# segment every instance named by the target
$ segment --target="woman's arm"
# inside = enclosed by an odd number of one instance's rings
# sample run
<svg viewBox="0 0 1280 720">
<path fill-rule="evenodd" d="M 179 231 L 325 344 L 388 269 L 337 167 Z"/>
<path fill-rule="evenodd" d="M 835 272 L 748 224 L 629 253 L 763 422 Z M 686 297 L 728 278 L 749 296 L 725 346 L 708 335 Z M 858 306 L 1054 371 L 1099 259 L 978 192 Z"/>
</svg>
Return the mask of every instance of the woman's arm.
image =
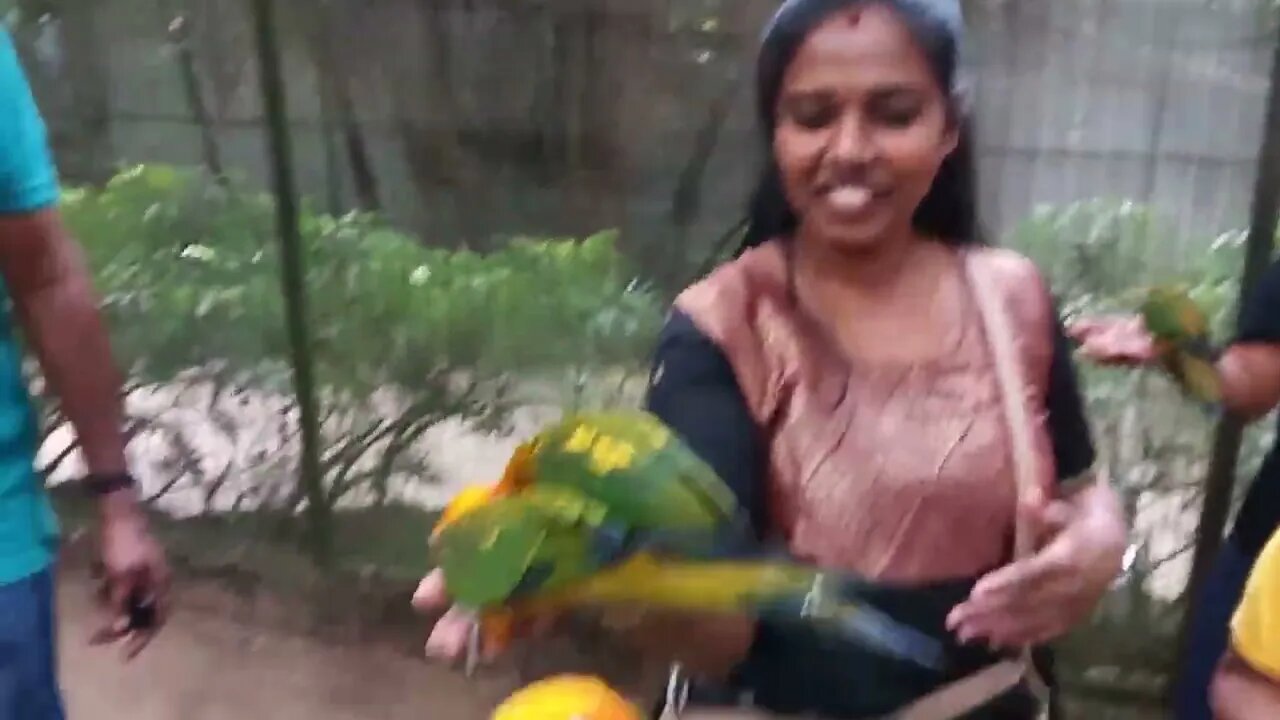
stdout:
<svg viewBox="0 0 1280 720">
<path fill-rule="evenodd" d="M 767 457 L 758 427 L 738 386 L 732 367 L 722 351 L 694 325 L 688 317 L 676 309 L 672 314 L 660 337 L 654 359 L 646 401 L 647 409 L 674 431 L 732 490 L 740 506 L 748 512 L 757 534 L 766 522 L 763 477 Z"/>
<path fill-rule="evenodd" d="M 661 335 L 655 356 L 646 403 L 648 410 L 664 422 L 709 465 L 733 491 L 741 507 L 748 511 L 757 534 L 766 521 L 762 478 L 766 457 L 756 424 L 739 389 L 730 364 L 718 347 L 697 329 L 687 315 L 675 310 Z M 702 677 L 724 678 L 746 657 L 755 637 L 755 622 L 746 617 L 692 617 L 677 614 L 645 613 L 625 633 L 638 651 L 648 655 L 681 662 L 690 672 Z"/>
</svg>

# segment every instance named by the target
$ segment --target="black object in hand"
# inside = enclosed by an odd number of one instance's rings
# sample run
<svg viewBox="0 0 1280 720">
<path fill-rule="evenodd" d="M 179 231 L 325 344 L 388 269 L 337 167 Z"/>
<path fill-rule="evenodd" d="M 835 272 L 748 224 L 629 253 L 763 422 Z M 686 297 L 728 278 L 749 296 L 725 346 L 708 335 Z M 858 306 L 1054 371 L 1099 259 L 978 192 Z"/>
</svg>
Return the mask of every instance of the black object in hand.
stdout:
<svg viewBox="0 0 1280 720">
<path fill-rule="evenodd" d="M 126 611 L 128 622 L 127 631 L 149 630 L 156 626 L 157 618 L 156 606 L 154 600 L 148 597 L 143 590 L 135 588 L 130 593 L 126 602 Z M 105 567 L 100 562 L 94 562 L 91 567 L 91 575 L 99 581 L 98 594 L 101 600 L 105 602 L 109 599 L 110 591 L 110 586 L 106 579 Z"/>
<path fill-rule="evenodd" d="M 127 603 L 128 627 L 129 631 L 147 630 L 152 629 L 156 624 L 156 606 L 154 600 L 148 598 L 139 590 L 134 590 L 130 595 Z"/>
</svg>

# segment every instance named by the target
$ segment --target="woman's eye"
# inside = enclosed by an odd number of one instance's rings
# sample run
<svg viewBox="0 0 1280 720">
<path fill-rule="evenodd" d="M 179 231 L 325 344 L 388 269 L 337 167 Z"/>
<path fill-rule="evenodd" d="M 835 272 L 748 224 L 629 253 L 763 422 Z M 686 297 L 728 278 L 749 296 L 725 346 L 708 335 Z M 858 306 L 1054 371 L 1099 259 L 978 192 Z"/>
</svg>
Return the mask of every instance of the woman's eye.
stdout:
<svg viewBox="0 0 1280 720">
<path fill-rule="evenodd" d="M 892 98 L 879 102 L 872 102 L 869 112 L 872 119 L 889 127 L 900 128 L 906 127 L 915 122 L 922 112 L 922 108 L 920 103 L 908 98 Z"/>
<path fill-rule="evenodd" d="M 799 126 L 808 129 L 818 129 L 830 125 L 836 118 L 838 114 L 837 108 L 829 102 L 813 101 L 801 101 L 788 104 L 785 111 L 789 120 Z"/>
</svg>

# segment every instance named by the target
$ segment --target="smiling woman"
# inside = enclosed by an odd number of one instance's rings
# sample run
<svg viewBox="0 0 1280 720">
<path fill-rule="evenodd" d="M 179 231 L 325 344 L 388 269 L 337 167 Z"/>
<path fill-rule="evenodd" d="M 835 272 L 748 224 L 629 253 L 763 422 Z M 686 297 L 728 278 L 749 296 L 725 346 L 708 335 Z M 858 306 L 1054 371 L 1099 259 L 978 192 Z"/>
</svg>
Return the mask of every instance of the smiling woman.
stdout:
<svg viewBox="0 0 1280 720">
<path fill-rule="evenodd" d="M 954 0 L 789 0 L 766 30 L 758 65 L 759 113 L 772 154 L 752 203 L 749 233 L 739 256 L 681 294 L 660 340 L 648 404 L 726 479 L 753 513 L 760 540 L 784 545 L 795 557 L 866 576 L 885 593 L 882 605 L 936 634 L 951 648 L 951 666 L 934 676 L 906 671 L 795 629 L 758 623 L 731 634 L 722 628 L 668 630 L 666 652 L 693 667 L 691 706 L 748 705 L 763 711 L 856 718 L 888 713 L 1000 665 L 1020 647 L 1050 641 L 1087 617 L 1119 568 L 1126 530 L 1116 497 L 1105 484 L 1089 483 L 1070 493 L 1059 480 L 1088 475 L 1094 455 L 1067 346 L 1045 285 L 1033 265 L 1013 253 L 982 247 L 977 229 L 973 154 L 958 82 L 959 10 Z M 972 718 L 1030 718 L 1037 706 L 1025 686 L 1002 694 L 999 684 Z M 959 717 L 964 707 L 934 708 L 927 717 Z M 706 659 L 718 644 L 723 656 L 698 668 L 691 655 Z"/>
<path fill-rule="evenodd" d="M 822 24 L 801 46 L 787 70 L 777 104 L 773 144 L 788 202 L 812 232 L 854 250 L 893 232 L 909 232 L 915 211 L 931 187 L 940 167 L 957 145 L 957 121 L 908 29 L 887 6 L 847 9 L 834 21 Z"/>
</svg>

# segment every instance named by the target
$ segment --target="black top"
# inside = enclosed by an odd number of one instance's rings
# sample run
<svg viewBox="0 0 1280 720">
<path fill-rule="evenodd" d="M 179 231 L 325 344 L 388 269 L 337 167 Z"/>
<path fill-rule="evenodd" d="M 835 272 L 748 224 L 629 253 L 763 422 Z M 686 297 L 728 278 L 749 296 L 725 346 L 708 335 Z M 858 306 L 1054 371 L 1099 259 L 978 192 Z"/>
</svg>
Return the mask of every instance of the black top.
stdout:
<svg viewBox="0 0 1280 720">
<path fill-rule="evenodd" d="M 1251 557 L 1257 556 L 1280 525 L 1280 449 L 1273 447 L 1266 458 L 1247 495 L 1235 522 L 1232 537 L 1237 546 Z M 1245 306 L 1237 342 L 1252 342 L 1280 343 L 1280 262 L 1276 262 L 1268 269 Z"/>
<path fill-rule="evenodd" d="M 762 529 L 765 516 L 763 484 L 767 447 L 740 390 L 730 364 L 720 348 L 696 327 L 689 317 L 678 310 L 673 312 L 660 336 L 648 397 L 648 408 L 683 438 L 732 488 L 742 506 L 749 509 L 758 530 Z M 1060 324 L 1054 323 L 1055 342 L 1047 400 L 1049 432 L 1060 479 L 1073 477 L 1092 467 L 1095 454 L 1080 395 L 1070 347 Z"/>
<path fill-rule="evenodd" d="M 761 622 L 747 658 L 724 687 L 694 686 L 690 699 L 696 705 L 730 704 L 741 692 L 749 692 L 758 706 L 776 713 L 816 712 L 833 717 L 877 717 L 946 683 L 965 676 L 997 659 L 997 655 L 983 647 L 959 645 L 943 625 L 948 611 L 967 597 L 976 578 L 917 588 L 873 587 L 864 598 L 896 618 L 943 641 L 949 659 L 943 673 L 928 672 L 880 657 L 852 645 L 833 644 L 810 628 Z M 764 485 L 768 446 L 749 410 L 726 355 L 685 314 L 674 311 L 660 336 L 647 400 L 648 408 L 666 423 L 724 479 L 751 514 L 758 535 L 764 535 L 766 514 Z M 1048 394 L 1048 425 L 1060 478 L 1075 477 L 1093 465 L 1095 455 L 1080 396 L 1068 341 L 1060 326 L 1055 324 L 1055 343 Z M 1024 720 L 1035 716 L 1035 703 L 1023 688 L 1004 695 L 970 716 L 984 720 Z M 1053 684 L 1052 659 L 1047 652 L 1036 652 L 1036 663 L 1043 677 Z"/>
</svg>

